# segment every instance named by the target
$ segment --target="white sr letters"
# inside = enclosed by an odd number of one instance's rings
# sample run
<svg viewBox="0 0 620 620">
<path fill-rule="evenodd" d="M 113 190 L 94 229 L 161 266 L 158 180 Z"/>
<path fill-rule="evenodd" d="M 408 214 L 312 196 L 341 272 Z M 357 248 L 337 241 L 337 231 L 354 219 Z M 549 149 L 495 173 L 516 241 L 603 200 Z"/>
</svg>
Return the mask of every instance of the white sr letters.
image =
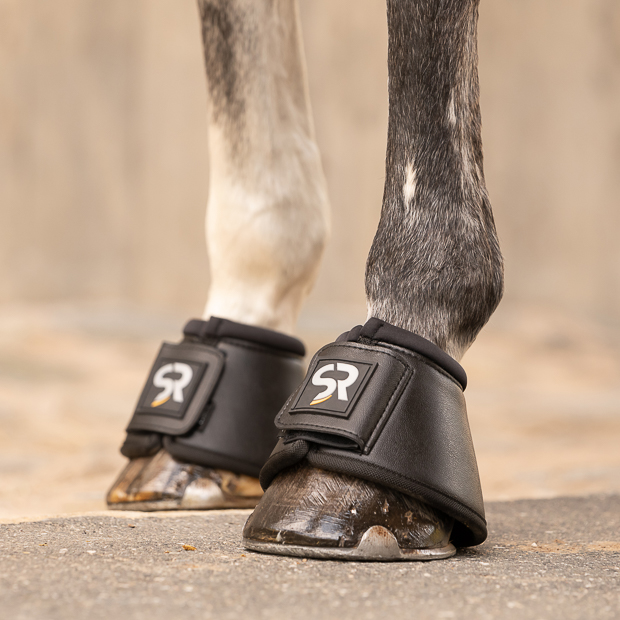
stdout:
<svg viewBox="0 0 620 620">
<path fill-rule="evenodd" d="M 347 388 L 351 386 L 357 379 L 359 375 L 359 371 L 354 365 L 338 362 L 336 365 L 332 364 L 327 364 L 315 372 L 312 378 L 312 384 L 316 386 L 322 386 L 326 388 L 323 392 L 319 393 L 310 404 L 318 404 L 330 398 L 337 389 L 337 400 L 348 401 L 348 397 Z M 347 379 L 336 380 L 322 375 L 327 372 L 334 371 L 334 369 L 348 373 Z"/>
<path fill-rule="evenodd" d="M 174 402 L 183 403 L 183 389 L 188 386 L 193 376 L 192 368 L 187 364 L 179 362 L 167 364 L 158 369 L 153 378 L 153 386 L 164 389 L 156 396 L 151 405 L 152 407 L 156 407 L 168 401 L 171 397 Z M 166 376 L 171 373 L 177 373 L 182 376 L 178 379 L 173 379 Z"/>
</svg>

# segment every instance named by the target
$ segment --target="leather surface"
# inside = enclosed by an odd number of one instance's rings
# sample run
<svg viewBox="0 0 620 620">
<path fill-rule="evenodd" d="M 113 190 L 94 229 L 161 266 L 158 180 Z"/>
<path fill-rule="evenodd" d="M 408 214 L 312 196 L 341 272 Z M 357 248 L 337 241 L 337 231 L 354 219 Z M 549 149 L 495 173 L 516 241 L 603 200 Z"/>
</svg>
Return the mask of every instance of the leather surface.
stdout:
<svg viewBox="0 0 620 620">
<path fill-rule="evenodd" d="M 239 340 L 223 339 L 215 347 L 225 356 L 225 364 L 218 384 L 212 396 L 209 417 L 191 433 L 180 437 L 166 437 L 164 445 L 175 458 L 207 466 L 224 468 L 249 475 L 258 476 L 260 470 L 276 444 L 278 432 L 273 423 L 275 415 L 303 378 L 303 365 L 300 357 Z"/>
<path fill-rule="evenodd" d="M 179 344 L 164 343 L 151 370 L 128 429 L 127 437 L 120 452 L 131 458 L 152 455 L 162 444 L 176 459 L 210 467 L 226 469 L 256 477 L 277 442 L 277 430 L 273 423 L 276 414 L 303 378 L 303 357 L 282 348 L 276 332 L 271 333 L 278 346 L 274 347 L 238 338 L 218 337 L 208 334 L 201 338 L 190 334 Z M 180 379 L 176 394 L 165 387 Z M 247 326 L 252 335 L 258 329 Z M 239 325 L 230 323 L 238 330 Z"/>
<path fill-rule="evenodd" d="M 315 415 L 321 422 L 320 432 L 312 433 L 308 421 L 313 414 L 296 415 L 290 411 L 278 414 L 278 424 L 286 423 L 286 433 L 261 473 L 261 482 L 266 488 L 285 462 L 289 466 L 294 452 L 318 467 L 363 478 L 400 490 L 420 499 L 454 517 L 459 523 L 454 534 L 460 546 L 478 544 L 486 538 L 486 526 L 483 501 L 475 455 L 468 422 L 465 402 L 461 385 L 448 373 L 421 355 L 393 345 L 376 341 L 371 344 L 339 342 L 337 346 L 350 348 L 350 360 L 366 349 L 365 362 L 372 354 L 393 374 L 396 367 L 379 359 L 381 353 L 390 354 L 406 365 L 410 371 L 389 415 L 385 416 L 377 434 L 365 447 L 351 445 L 338 447 L 330 445 L 329 434 L 342 435 L 342 418 Z M 388 412 L 380 397 L 384 390 L 388 395 L 393 389 L 393 381 L 385 381 L 384 375 L 377 371 L 366 387 L 356 407 L 372 422 Z M 363 423 L 356 420 L 351 428 L 360 435 Z M 333 351 L 329 346 L 317 353 L 318 359 L 325 350 Z M 306 455 L 300 441 L 308 444 Z M 310 373 L 316 366 L 316 358 L 311 364 Z M 295 396 L 286 407 L 290 409 L 295 401 Z"/>
</svg>

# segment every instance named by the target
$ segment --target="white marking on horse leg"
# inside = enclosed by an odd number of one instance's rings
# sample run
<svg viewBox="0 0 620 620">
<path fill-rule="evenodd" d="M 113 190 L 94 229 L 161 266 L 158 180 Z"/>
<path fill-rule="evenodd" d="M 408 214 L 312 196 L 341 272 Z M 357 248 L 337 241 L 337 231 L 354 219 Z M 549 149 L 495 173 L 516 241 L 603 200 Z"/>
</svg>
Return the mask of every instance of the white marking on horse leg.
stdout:
<svg viewBox="0 0 620 620">
<path fill-rule="evenodd" d="M 207 214 L 207 234 L 211 273 L 211 283 L 209 297 L 205 311 L 205 318 L 213 315 L 287 332 L 292 332 L 302 305 L 315 279 L 328 231 L 327 200 L 323 179 L 316 152 L 317 170 L 307 170 L 291 157 L 290 166 L 272 170 L 265 166 L 262 177 L 267 187 L 241 181 L 233 175 L 218 177 L 217 183 L 212 183 Z"/>
<path fill-rule="evenodd" d="M 415 162 L 412 160 L 407 164 L 406 171 L 405 182 L 403 186 L 403 195 L 405 208 L 409 210 L 413 210 L 413 201 L 415 197 L 417 182 L 415 166 Z"/>
<path fill-rule="evenodd" d="M 452 89 L 451 92 L 450 100 L 448 105 L 447 114 L 448 121 L 451 126 L 455 127 L 457 123 L 457 118 L 456 113 L 455 102 L 454 89 Z"/>
<path fill-rule="evenodd" d="M 209 131 L 211 179 L 206 222 L 211 275 L 209 297 L 204 313 L 205 318 L 214 315 L 286 332 L 292 332 L 302 305 L 314 282 L 329 229 L 329 211 L 326 187 L 314 134 L 309 101 L 297 6 L 295 2 L 273 2 L 265 0 L 200 0 L 211 108 Z"/>
</svg>

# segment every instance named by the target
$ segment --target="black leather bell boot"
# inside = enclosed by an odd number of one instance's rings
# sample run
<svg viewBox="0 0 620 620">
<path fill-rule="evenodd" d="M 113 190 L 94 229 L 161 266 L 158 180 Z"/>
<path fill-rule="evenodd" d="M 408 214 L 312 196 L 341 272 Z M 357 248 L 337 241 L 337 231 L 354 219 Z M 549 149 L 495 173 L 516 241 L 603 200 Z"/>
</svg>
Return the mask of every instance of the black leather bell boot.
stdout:
<svg viewBox="0 0 620 620">
<path fill-rule="evenodd" d="M 256 478 L 277 441 L 277 430 L 273 423 L 274 416 L 302 379 L 304 347 L 301 341 L 278 332 L 214 317 L 207 321 L 190 320 L 185 327 L 183 340 L 177 344 L 164 343 L 153 365 L 129 425 L 121 453 L 132 460 L 107 495 L 110 508 L 152 510 L 178 508 L 254 507 L 262 493 Z"/>
<path fill-rule="evenodd" d="M 485 540 L 487 533 L 482 495 L 463 393 L 466 386 L 466 373 L 455 360 L 428 340 L 374 318 L 321 349 L 312 360 L 306 377 L 278 414 L 275 422 L 282 435 L 259 477 L 266 492 L 244 528 L 244 545 L 252 550 L 281 554 L 361 560 L 409 560 L 444 558 L 454 554 L 456 546 L 477 545 Z"/>
</svg>

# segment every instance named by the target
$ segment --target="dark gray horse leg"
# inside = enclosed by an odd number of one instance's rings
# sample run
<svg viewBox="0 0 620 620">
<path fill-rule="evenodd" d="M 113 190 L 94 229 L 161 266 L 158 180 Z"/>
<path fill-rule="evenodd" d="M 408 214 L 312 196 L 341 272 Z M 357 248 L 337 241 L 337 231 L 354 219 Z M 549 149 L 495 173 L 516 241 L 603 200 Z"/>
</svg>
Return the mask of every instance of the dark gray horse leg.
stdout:
<svg viewBox="0 0 620 620">
<path fill-rule="evenodd" d="M 389 54 L 389 119 L 385 190 L 380 223 L 368 258 L 366 284 L 369 315 L 430 340 L 458 360 L 468 348 L 501 299 L 503 284 L 502 262 L 483 174 L 476 41 L 478 0 L 388 0 Z M 401 355 L 404 350 L 381 341 L 371 321 L 362 331 L 350 331 L 345 343 L 327 349 L 332 353 L 317 354 L 298 396 L 276 419 L 288 414 L 284 436 L 260 476 L 270 486 L 243 530 L 246 547 L 269 553 L 348 559 L 428 559 L 450 557 L 456 545 L 478 544 L 486 535 L 481 496 L 461 392 L 442 370 L 414 355 L 414 379 L 402 393 L 411 395 L 411 406 L 397 405 L 382 431 L 388 439 L 369 450 L 359 450 L 346 439 L 355 435 L 355 425 L 329 421 L 331 396 L 299 406 L 306 394 L 313 395 L 312 378 L 323 387 L 341 358 L 353 364 L 361 349 L 365 355 Z M 360 402 L 387 391 L 387 384 L 372 384 L 361 393 Z M 427 390 L 427 378 L 434 373 L 439 391 Z M 473 472 L 462 485 L 453 483 L 465 469 Z M 456 435 L 449 430 L 459 415 L 464 422 Z M 403 343 L 417 339 L 396 330 Z M 469 515 L 455 504 L 473 508 Z M 357 405 L 351 405 L 350 417 L 355 418 Z M 327 415 L 311 407 L 319 403 Z M 446 418 L 448 434 L 440 431 Z"/>
<path fill-rule="evenodd" d="M 477 0 L 388 0 L 389 53 L 389 119 L 385 186 L 381 219 L 368 259 L 366 275 L 366 293 L 370 315 L 424 336 L 458 359 L 473 341 L 500 301 L 503 288 L 503 267 L 490 204 L 484 182 L 477 66 Z"/>
</svg>

